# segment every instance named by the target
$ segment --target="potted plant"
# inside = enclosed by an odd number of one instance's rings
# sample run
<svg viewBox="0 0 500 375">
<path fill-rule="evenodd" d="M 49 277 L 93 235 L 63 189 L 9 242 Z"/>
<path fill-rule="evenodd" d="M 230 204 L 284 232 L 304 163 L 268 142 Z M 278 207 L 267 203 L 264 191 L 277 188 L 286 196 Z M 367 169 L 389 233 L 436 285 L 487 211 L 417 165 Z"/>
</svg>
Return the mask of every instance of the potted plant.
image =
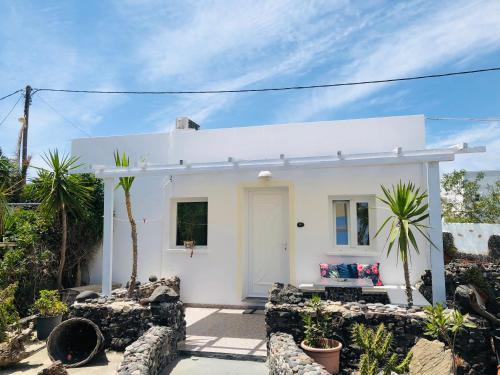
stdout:
<svg viewBox="0 0 500 375">
<path fill-rule="evenodd" d="M 41 290 L 39 299 L 35 300 L 35 307 L 38 312 L 36 325 L 37 331 L 37 336 L 39 340 L 45 340 L 56 326 L 61 323 L 63 314 L 67 311 L 67 306 L 61 301 L 57 290 Z"/>
<path fill-rule="evenodd" d="M 193 224 L 188 224 L 186 227 L 186 238 L 188 238 L 188 239 L 183 241 L 184 247 L 191 250 L 190 255 L 191 258 L 193 256 L 193 252 L 196 245 L 196 241 L 192 238 L 194 238 L 194 229 Z"/>
<path fill-rule="evenodd" d="M 338 340 L 327 338 L 327 330 L 330 319 L 327 315 L 323 314 L 323 304 L 319 296 L 315 295 L 305 304 L 308 309 L 307 313 L 303 314 L 303 318 L 305 330 L 305 337 L 301 344 L 302 349 L 316 362 L 324 366 L 327 371 L 333 374 L 338 374 L 340 362 L 340 355 L 342 347 L 342 343 Z"/>
</svg>

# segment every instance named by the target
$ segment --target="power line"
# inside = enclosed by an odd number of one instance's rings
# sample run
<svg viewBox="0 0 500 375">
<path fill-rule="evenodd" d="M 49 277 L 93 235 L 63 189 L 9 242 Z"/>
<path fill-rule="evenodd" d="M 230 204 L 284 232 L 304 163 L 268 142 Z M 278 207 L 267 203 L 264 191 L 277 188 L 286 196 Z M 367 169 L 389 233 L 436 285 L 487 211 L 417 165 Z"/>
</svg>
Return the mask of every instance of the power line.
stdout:
<svg viewBox="0 0 500 375">
<path fill-rule="evenodd" d="M 89 137 L 91 137 L 91 134 L 89 133 L 81 127 L 66 117 L 62 114 L 46 101 L 44 100 L 40 94 L 37 95 L 38 99 L 40 99 L 45 105 L 69 124 Z"/>
<path fill-rule="evenodd" d="M 23 97 L 23 95 L 20 95 L 18 99 L 12 107 L 7 114 L 0 122 L 0 126 L 2 126 L 5 121 L 6 121 L 17 105 Z M 20 91 L 22 91 L 21 89 Z M 19 92 L 18 90 L 17 92 Z"/>
<path fill-rule="evenodd" d="M 436 117 L 430 116 L 432 117 L 426 117 L 426 120 L 439 121 L 460 121 L 481 122 L 485 122 L 489 123 L 494 122 L 500 122 L 500 118 L 487 118 L 467 117 L 462 118 L 456 117 Z"/>
<path fill-rule="evenodd" d="M 76 93 L 99 94 L 126 94 L 149 95 L 184 94 L 212 94 L 235 93 L 258 92 L 278 91 L 297 90 L 319 88 L 324 88 L 361 85 L 370 84 L 388 83 L 392 82 L 418 80 L 471 74 L 500 71 L 500 67 L 489 68 L 445 73 L 398 78 L 364 81 L 351 82 L 327 84 L 300 86 L 279 87 L 271 88 L 242 89 L 228 90 L 212 90 L 190 91 L 115 91 L 85 90 L 58 89 L 50 88 L 36 88 L 34 92 L 45 91 L 55 92 Z"/>
<path fill-rule="evenodd" d="M 0 98 L 0 101 L 5 99 L 18 93 L 24 90 L 22 89 L 20 89 L 7 95 Z"/>
</svg>

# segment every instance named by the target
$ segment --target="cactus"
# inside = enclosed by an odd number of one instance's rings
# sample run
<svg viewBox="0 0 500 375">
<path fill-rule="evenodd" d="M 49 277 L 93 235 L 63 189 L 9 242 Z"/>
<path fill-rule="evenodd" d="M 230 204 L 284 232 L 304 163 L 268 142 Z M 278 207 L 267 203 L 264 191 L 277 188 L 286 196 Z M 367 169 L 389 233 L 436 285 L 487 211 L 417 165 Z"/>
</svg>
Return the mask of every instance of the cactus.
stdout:
<svg viewBox="0 0 500 375">
<path fill-rule="evenodd" d="M 385 329 L 384 324 L 380 324 L 376 330 L 367 327 L 363 324 L 356 323 L 353 328 L 352 333 L 352 340 L 355 345 L 363 351 L 360 359 L 359 368 L 361 375 L 374 375 L 380 373 L 384 375 L 389 375 L 393 372 L 400 373 L 406 373 L 412 356 L 410 351 L 403 360 L 399 363 L 397 353 L 391 353 L 391 347 L 393 339 L 393 334 Z"/>
</svg>

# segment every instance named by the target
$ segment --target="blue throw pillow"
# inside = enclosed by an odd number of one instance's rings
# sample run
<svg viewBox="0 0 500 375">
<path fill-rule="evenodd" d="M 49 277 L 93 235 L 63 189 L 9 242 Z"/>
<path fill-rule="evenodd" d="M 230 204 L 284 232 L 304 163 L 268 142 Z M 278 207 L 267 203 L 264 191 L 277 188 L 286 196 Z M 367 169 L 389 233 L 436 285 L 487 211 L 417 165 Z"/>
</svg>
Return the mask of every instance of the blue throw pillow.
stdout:
<svg viewBox="0 0 500 375">
<path fill-rule="evenodd" d="M 357 278 L 358 276 L 357 268 L 357 264 L 346 264 L 342 263 L 337 265 L 337 268 L 340 278 Z"/>
<path fill-rule="evenodd" d="M 347 264 L 347 266 L 349 271 L 350 277 L 348 278 L 358 278 L 358 274 L 357 263 L 352 263 L 354 264 Z"/>
</svg>

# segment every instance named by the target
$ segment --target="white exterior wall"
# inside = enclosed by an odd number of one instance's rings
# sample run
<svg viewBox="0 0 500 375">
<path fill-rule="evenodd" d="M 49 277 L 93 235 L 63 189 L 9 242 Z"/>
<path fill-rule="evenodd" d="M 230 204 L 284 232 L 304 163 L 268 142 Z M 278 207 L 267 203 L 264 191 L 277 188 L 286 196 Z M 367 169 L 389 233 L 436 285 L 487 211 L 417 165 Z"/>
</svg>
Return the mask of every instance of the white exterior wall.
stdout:
<svg viewBox="0 0 500 375">
<path fill-rule="evenodd" d="M 289 187 L 290 213 L 290 231 L 289 246 L 291 283 L 313 282 L 319 278 L 319 262 L 357 262 L 364 263 L 380 261 L 382 281 L 387 284 L 404 284 L 402 265 L 396 265 L 395 253 L 388 260 L 383 251 L 384 235 L 375 241 L 373 252 L 362 256 L 346 256 L 337 254 L 333 244 L 330 196 L 380 195 L 380 185 L 394 184 L 401 180 L 410 180 L 426 189 L 425 170 L 422 164 L 370 167 L 275 170 L 271 182 L 258 181 L 256 171 L 235 171 L 216 174 L 184 175 L 175 177 L 173 183 L 163 188 L 169 177 L 137 177 L 132 192 L 133 209 L 138 225 L 139 251 L 139 280 L 146 280 L 149 275 L 178 275 L 181 279 L 181 293 L 184 301 L 193 303 L 240 304 L 244 293 L 246 271 L 243 217 L 244 216 L 244 187 L 283 186 Z M 425 147 L 425 133 L 423 115 L 387 118 L 193 131 L 181 130 L 166 134 L 80 139 L 73 141 L 72 153 L 82 157 L 82 161 L 91 164 L 113 165 L 113 152 L 116 148 L 129 154 L 132 162 L 143 158 L 152 163 L 201 162 L 225 161 L 229 157 L 245 159 L 277 158 L 281 153 L 289 157 L 333 155 L 340 149 L 344 153 L 388 152 L 398 146 L 408 149 L 421 149 Z M 182 249 L 175 249 L 171 232 L 171 199 L 193 197 L 208 198 L 208 248 L 196 248 L 192 258 Z M 126 216 L 122 191 L 116 190 L 115 195 L 113 281 L 124 283 L 129 279 L 131 267 L 131 250 L 130 229 Z M 429 246 L 420 240 L 421 255 L 412 257 L 412 280 L 416 281 L 425 269 L 430 269 Z M 386 214 L 383 209 L 377 209 L 375 228 L 381 224 Z M 100 260 L 91 269 L 93 282 L 100 282 L 100 274 L 94 274 Z M 302 228 L 295 226 L 300 221 L 306 225 Z"/>
<path fill-rule="evenodd" d="M 443 232 L 449 232 L 453 235 L 455 247 L 461 252 L 466 253 L 480 255 L 488 255 L 488 241 L 491 235 L 500 235 L 500 224 L 490 224 L 468 223 L 443 223 Z"/>
</svg>

